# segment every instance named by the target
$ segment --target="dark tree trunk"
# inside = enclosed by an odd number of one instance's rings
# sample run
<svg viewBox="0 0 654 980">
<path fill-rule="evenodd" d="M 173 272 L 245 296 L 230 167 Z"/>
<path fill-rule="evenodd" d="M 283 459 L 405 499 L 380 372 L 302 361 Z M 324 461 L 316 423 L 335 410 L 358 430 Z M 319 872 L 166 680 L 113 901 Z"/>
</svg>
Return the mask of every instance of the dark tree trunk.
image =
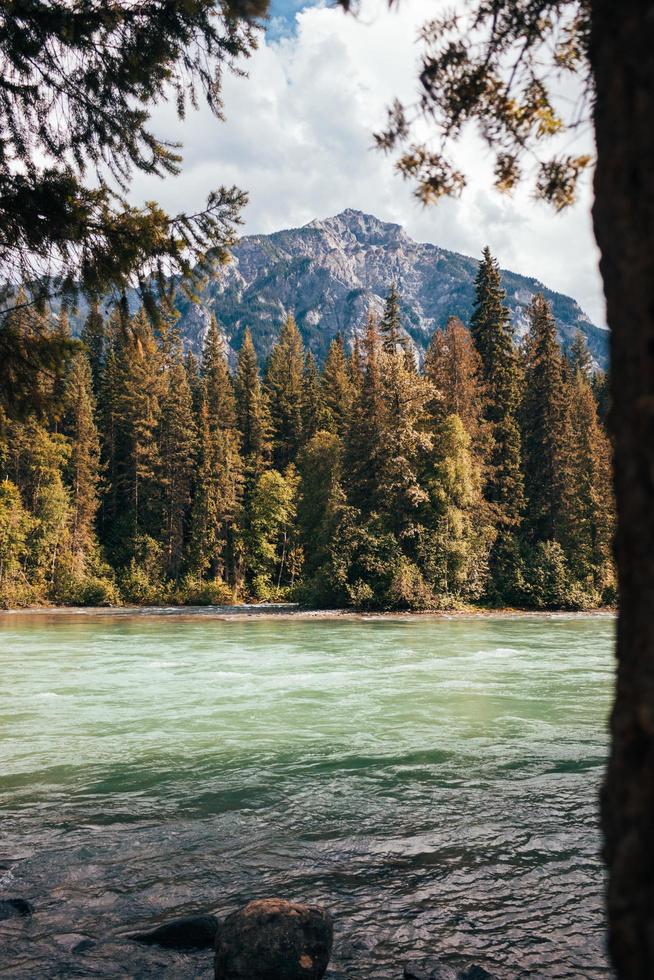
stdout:
<svg viewBox="0 0 654 980">
<path fill-rule="evenodd" d="M 598 154 L 593 215 L 612 335 L 612 428 L 615 441 L 616 490 L 618 511 L 617 556 L 620 590 L 617 691 L 611 722 L 612 748 L 603 792 L 602 820 L 609 877 L 607 896 L 611 953 L 620 977 L 632 980 L 654 979 L 654 3 L 643 0 L 591 0 L 592 22 L 591 55 L 597 90 L 595 124 Z"/>
</svg>

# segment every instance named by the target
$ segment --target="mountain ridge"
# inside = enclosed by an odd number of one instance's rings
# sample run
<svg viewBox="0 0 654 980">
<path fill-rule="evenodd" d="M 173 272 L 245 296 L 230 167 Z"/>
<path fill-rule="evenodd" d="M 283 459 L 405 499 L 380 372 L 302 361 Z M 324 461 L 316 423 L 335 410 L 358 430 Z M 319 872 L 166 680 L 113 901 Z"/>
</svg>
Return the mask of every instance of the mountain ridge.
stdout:
<svg viewBox="0 0 654 980">
<path fill-rule="evenodd" d="M 432 244 L 414 241 L 399 224 L 384 221 L 362 211 L 349 208 L 336 215 L 265 235 L 245 235 L 233 249 L 231 262 L 202 289 L 197 302 L 191 302 L 180 292 L 175 300 L 181 314 L 180 328 L 187 344 L 200 351 L 211 313 L 215 315 L 233 352 L 239 349 L 246 326 L 250 329 L 262 361 L 272 347 L 285 316 L 294 314 L 306 344 L 321 361 L 337 332 L 349 341 L 364 323 L 369 309 L 380 311 L 392 281 L 397 283 L 405 329 L 419 353 L 426 348 L 434 329 L 442 329 L 451 314 L 468 323 L 474 298 L 474 280 L 479 260 Z M 604 369 L 608 362 L 608 331 L 592 323 L 574 299 L 550 289 L 536 279 L 502 269 L 502 280 L 516 337 L 523 336 L 527 326 L 526 309 L 534 293 L 541 292 L 551 301 L 562 345 L 567 348 L 578 328 L 584 333 L 596 364 Z"/>
</svg>

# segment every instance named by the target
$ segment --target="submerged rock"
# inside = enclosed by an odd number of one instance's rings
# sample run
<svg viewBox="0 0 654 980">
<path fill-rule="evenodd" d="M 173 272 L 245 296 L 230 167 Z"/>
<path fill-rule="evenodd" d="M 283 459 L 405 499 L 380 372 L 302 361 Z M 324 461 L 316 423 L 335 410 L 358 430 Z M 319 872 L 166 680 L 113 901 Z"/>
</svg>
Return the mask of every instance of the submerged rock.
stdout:
<svg viewBox="0 0 654 980">
<path fill-rule="evenodd" d="M 34 911 L 32 904 L 27 900 L 19 898 L 11 898 L 9 899 L 0 899 L 0 921 L 3 920 L 16 917 L 24 917 L 31 916 Z"/>
<path fill-rule="evenodd" d="M 199 914 L 176 918 L 147 932 L 131 934 L 129 938 L 143 944 L 175 949 L 200 949 L 214 947 L 218 925 L 218 920 L 214 915 L 206 914 Z"/>
<path fill-rule="evenodd" d="M 482 967 L 474 965 L 459 973 L 459 980 L 495 980 L 494 976 Z"/>
<path fill-rule="evenodd" d="M 72 948 L 71 952 L 75 954 L 81 954 L 95 948 L 96 942 L 89 938 L 84 938 L 79 942 Z"/>
<path fill-rule="evenodd" d="M 230 915 L 219 925 L 216 939 L 215 980 L 321 980 L 327 968 L 333 941 L 333 922 L 330 914 L 319 907 L 307 906 L 273 898 L 251 902 L 242 909 Z"/>
</svg>

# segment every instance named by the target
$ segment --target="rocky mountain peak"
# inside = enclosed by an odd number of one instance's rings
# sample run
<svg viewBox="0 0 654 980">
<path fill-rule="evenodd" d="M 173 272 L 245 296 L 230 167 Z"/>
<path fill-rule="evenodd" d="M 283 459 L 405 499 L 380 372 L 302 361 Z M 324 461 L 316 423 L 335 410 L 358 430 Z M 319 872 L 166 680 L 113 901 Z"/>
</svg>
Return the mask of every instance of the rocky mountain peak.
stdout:
<svg viewBox="0 0 654 980">
<path fill-rule="evenodd" d="M 400 224 L 383 221 L 373 215 L 352 208 L 348 208 L 336 215 L 325 219 L 316 219 L 308 223 L 305 227 L 320 230 L 339 239 L 345 247 L 353 245 L 364 246 L 376 246 L 380 247 L 401 243 L 409 246 L 413 243 Z"/>
</svg>

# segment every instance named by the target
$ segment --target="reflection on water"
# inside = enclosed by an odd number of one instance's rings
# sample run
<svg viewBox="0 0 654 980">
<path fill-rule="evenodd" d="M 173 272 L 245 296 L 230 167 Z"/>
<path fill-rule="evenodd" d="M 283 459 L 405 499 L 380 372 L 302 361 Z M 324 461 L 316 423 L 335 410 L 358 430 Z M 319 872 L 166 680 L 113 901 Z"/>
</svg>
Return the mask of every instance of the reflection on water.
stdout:
<svg viewBox="0 0 654 980">
<path fill-rule="evenodd" d="M 230 911 L 251 898 L 274 895 L 323 903 L 333 911 L 338 925 L 333 967 L 352 980 L 394 980 L 408 957 L 421 954 L 481 963 L 500 977 L 608 978 L 603 946 L 596 796 L 606 749 L 605 727 L 612 669 L 612 618 L 574 617 L 385 620 L 215 619 L 205 616 L 72 616 L 0 616 L 0 733 L 2 739 L 0 893 L 32 899 L 37 910 L 32 920 L 0 922 L 0 971 L 3 977 L 212 977 L 210 953 L 178 954 L 130 945 L 120 934 L 166 917 L 196 910 Z M 80 953 L 73 950 L 86 937 L 95 944 Z"/>
</svg>

